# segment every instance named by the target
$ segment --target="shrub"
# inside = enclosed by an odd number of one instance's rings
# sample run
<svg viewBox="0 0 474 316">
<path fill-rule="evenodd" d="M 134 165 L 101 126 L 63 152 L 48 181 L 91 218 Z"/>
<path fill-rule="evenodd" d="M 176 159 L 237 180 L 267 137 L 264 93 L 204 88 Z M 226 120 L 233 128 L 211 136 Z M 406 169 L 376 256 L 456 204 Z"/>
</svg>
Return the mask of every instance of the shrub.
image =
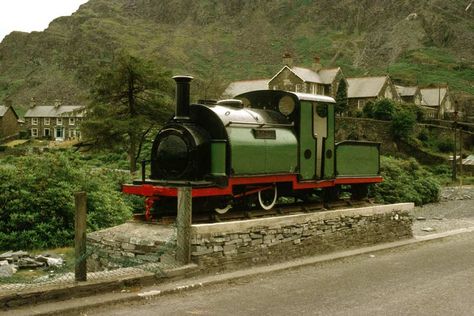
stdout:
<svg viewBox="0 0 474 316">
<path fill-rule="evenodd" d="M 404 160 L 395 158 L 381 156 L 381 173 L 384 179 L 382 183 L 375 185 L 371 192 L 372 195 L 375 196 L 377 202 L 384 203 L 414 202 L 417 206 L 438 201 L 439 195 L 440 185 L 434 176 L 420 165 L 415 159 Z"/>
<path fill-rule="evenodd" d="M 451 140 L 445 139 L 441 139 L 437 144 L 437 146 L 438 150 L 444 153 L 448 153 L 453 152 L 454 148 L 454 144 Z"/>
<path fill-rule="evenodd" d="M 364 105 L 363 110 L 364 117 L 371 118 L 373 118 L 374 106 L 374 104 L 371 100 Z"/>
<path fill-rule="evenodd" d="M 9 157 L 0 166 L 0 249 L 25 249 L 58 247 L 70 245 L 74 236 L 74 192 L 85 190 L 88 194 L 88 230 L 95 230 L 119 224 L 130 218 L 131 214 L 131 207 L 120 192 L 120 182 L 127 181 L 129 176 L 104 169 L 90 167 L 75 154 L 67 152 L 52 152 L 40 155 L 31 155 L 17 158 Z"/>
<path fill-rule="evenodd" d="M 416 123 L 416 114 L 412 111 L 408 109 L 402 108 L 398 108 L 393 115 L 392 123 L 391 128 L 393 137 L 398 140 L 401 139 L 407 139 L 411 134 Z"/>
<path fill-rule="evenodd" d="M 418 135 L 417 137 L 420 141 L 425 142 L 427 142 L 429 138 L 428 133 L 427 134 L 426 130 L 421 130 Z"/>
<path fill-rule="evenodd" d="M 392 101 L 388 99 L 383 99 L 374 103 L 373 108 L 373 118 L 381 120 L 390 120 L 392 119 L 395 112 L 395 103 Z"/>
</svg>

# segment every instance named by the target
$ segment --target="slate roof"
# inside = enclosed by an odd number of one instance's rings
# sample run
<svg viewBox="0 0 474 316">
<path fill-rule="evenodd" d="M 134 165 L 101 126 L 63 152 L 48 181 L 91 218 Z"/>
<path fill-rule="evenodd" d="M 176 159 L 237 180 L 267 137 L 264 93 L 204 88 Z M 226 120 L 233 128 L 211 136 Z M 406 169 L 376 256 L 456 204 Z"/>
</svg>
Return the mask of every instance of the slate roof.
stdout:
<svg viewBox="0 0 474 316">
<path fill-rule="evenodd" d="M 61 117 L 65 116 L 82 117 L 84 116 L 83 106 L 75 105 L 62 105 L 58 107 L 54 106 L 44 105 L 39 105 L 29 109 L 26 113 L 24 117 L 26 118 L 31 117 Z M 76 113 L 71 113 L 76 111 Z"/>
<path fill-rule="evenodd" d="M 238 81 L 230 83 L 223 93 L 224 96 L 229 96 L 233 97 L 240 94 L 251 91 L 260 90 L 267 90 L 268 88 L 268 84 L 269 80 L 267 79 L 262 79 L 258 80 L 250 80 Z"/>
<path fill-rule="evenodd" d="M 285 68 L 287 68 L 304 81 L 307 82 L 317 83 L 324 84 L 331 84 L 339 71 L 340 71 L 340 67 L 336 68 L 321 69 L 320 71 L 316 72 L 312 69 L 300 67 L 292 67 L 284 66 L 270 81 L 274 78 L 278 76 Z"/>
<path fill-rule="evenodd" d="M 340 67 L 335 68 L 321 69 L 319 72 L 320 77 L 324 84 L 331 84 L 334 80 L 336 77 L 338 72 L 341 70 Z"/>
<path fill-rule="evenodd" d="M 411 86 L 407 87 L 401 86 L 396 85 L 395 87 L 399 95 L 402 97 L 406 96 L 406 97 L 415 95 L 418 88 L 417 86 Z"/>
<path fill-rule="evenodd" d="M 8 107 L 0 105 L 0 117 L 3 117 L 7 111 L 8 109 Z"/>
<path fill-rule="evenodd" d="M 6 113 L 8 111 L 9 107 L 1 105 L 0 106 L 0 117 L 3 117 Z M 16 112 L 12 106 L 11 108 L 14 114 L 17 118 L 17 119 L 19 118 Z"/>
<path fill-rule="evenodd" d="M 350 78 L 346 78 L 348 85 L 348 98 L 355 98 L 374 97 L 378 96 L 382 88 L 387 80 L 387 76 L 383 76 L 379 77 L 366 77 Z"/>
<path fill-rule="evenodd" d="M 445 97 L 447 93 L 447 89 L 446 87 L 443 87 L 439 88 L 426 88 L 420 89 L 421 94 L 425 105 L 430 106 L 439 106 L 442 102 Z"/>
</svg>

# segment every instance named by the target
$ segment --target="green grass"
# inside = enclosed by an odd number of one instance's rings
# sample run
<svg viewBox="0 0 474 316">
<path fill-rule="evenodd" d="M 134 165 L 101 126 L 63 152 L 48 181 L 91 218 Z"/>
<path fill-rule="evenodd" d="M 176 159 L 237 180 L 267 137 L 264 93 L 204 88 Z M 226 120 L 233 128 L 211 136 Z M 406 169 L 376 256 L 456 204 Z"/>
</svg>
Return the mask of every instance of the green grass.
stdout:
<svg viewBox="0 0 474 316">
<path fill-rule="evenodd" d="M 431 84 L 448 84 L 451 90 L 464 91 L 474 95 L 474 86 L 471 84 L 474 77 L 474 68 L 462 61 L 456 61 L 454 57 L 447 52 L 443 50 L 435 48 L 429 48 L 421 50 L 413 51 L 404 56 L 397 62 L 389 66 L 389 72 L 392 77 L 401 79 L 411 84 L 417 84 L 421 86 L 427 86 Z"/>
</svg>

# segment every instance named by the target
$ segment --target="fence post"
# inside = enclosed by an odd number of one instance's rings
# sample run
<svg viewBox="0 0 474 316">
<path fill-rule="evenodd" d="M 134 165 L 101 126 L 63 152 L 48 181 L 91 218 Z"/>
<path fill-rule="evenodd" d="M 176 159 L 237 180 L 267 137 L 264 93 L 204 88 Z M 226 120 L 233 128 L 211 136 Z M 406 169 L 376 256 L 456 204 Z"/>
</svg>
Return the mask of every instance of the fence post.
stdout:
<svg viewBox="0 0 474 316">
<path fill-rule="evenodd" d="M 87 271 L 86 248 L 86 228 L 87 206 L 87 196 L 85 192 L 76 192 L 75 195 L 75 281 L 87 281 Z"/>
<path fill-rule="evenodd" d="M 178 187 L 177 222 L 177 240 L 176 259 L 178 263 L 182 264 L 186 264 L 190 263 L 190 252 L 191 234 L 192 212 L 192 191 L 190 187 Z"/>
</svg>

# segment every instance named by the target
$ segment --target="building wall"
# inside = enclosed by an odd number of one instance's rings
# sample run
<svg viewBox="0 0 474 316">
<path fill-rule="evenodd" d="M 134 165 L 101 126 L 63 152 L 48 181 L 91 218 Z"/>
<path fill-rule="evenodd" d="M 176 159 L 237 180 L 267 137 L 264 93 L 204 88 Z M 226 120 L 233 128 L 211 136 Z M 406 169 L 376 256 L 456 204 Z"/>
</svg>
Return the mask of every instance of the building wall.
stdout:
<svg viewBox="0 0 474 316">
<path fill-rule="evenodd" d="M 280 90 L 300 92 L 305 92 L 306 88 L 303 81 L 292 72 L 286 68 L 279 73 L 277 77 L 273 78 L 269 83 L 269 90 Z"/>
<path fill-rule="evenodd" d="M 2 138 L 12 136 L 18 134 L 19 130 L 18 118 L 16 116 L 11 108 L 9 108 L 6 112 L 3 117 L 0 118 L 0 138 Z"/>
<path fill-rule="evenodd" d="M 29 117 L 25 119 L 25 125 L 28 131 L 30 136 L 34 138 L 51 139 L 56 139 L 56 128 L 63 128 L 63 140 L 74 139 L 80 139 L 81 136 L 80 131 L 80 125 L 82 118 L 72 117 L 70 118 L 74 119 L 74 124 L 70 124 L 69 117 L 62 117 L 62 122 L 60 121 L 58 122 L 56 117 L 52 117 L 46 118 L 42 117 L 38 118 L 33 118 Z M 46 132 L 49 129 L 49 137 Z M 35 129 L 38 132 L 35 136 Z M 48 118 L 49 120 L 49 125 L 48 122 Z"/>
</svg>

